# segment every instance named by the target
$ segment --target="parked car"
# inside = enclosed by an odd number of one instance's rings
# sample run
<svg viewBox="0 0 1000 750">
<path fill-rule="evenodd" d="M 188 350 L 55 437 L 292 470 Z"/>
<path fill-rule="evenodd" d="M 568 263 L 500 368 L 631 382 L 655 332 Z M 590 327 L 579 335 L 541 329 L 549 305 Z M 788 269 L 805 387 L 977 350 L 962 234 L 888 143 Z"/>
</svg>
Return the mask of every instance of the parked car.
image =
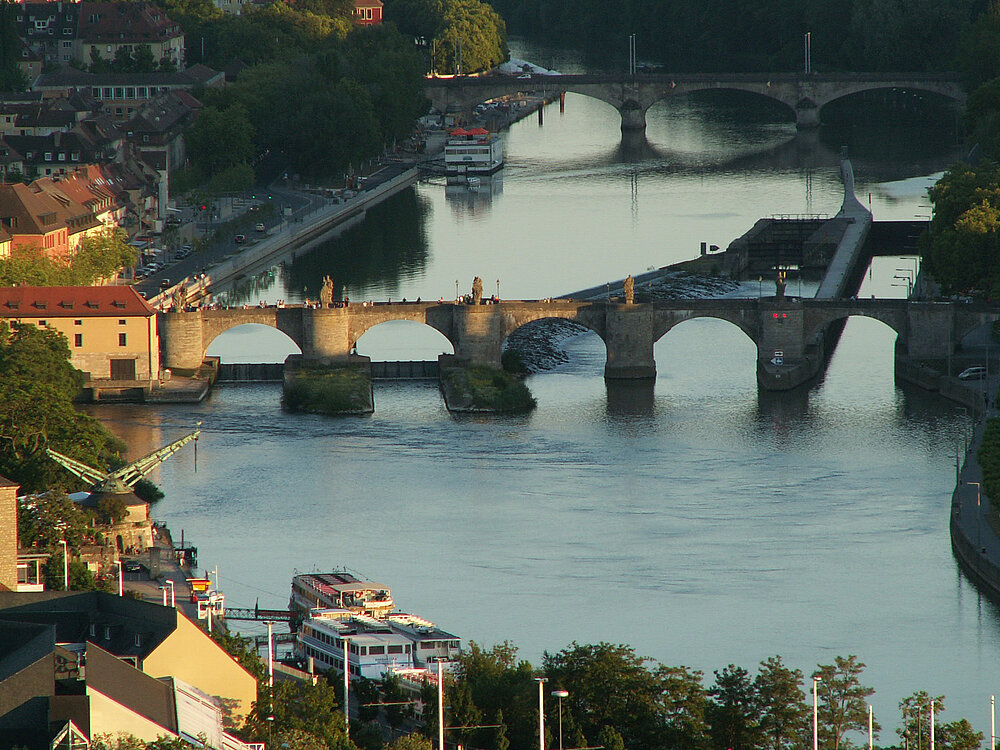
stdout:
<svg viewBox="0 0 1000 750">
<path fill-rule="evenodd" d="M 258 222 L 255 226 L 255 231 L 260 232 L 265 232 L 266 230 L 264 223 L 262 223 Z"/>
<path fill-rule="evenodd" d="M 246 236 L 242 234 L 237 234 L 234 238 L 235 244 L 242 244 L 246 243 Z"/>
<path fill-rule="evenodd" d="M 987 369 L 983 366 L 972 366 L 961 372 L 957 377 L 961 380 L 977 380 L 987 378 Z"/>
</svg>

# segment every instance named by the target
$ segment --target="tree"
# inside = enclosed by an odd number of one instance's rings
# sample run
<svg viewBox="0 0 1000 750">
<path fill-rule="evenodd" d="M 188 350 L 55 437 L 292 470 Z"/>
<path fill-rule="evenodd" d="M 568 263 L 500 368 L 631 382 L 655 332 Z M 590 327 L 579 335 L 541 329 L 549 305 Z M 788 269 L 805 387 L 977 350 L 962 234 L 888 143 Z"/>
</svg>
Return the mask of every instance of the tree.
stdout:
<svg viewBox="0 0 1000 750">
<path fill-rule="evenodd" d="M 761 662 L 755 681 L 755 686 L 759 703 L 759 721 L 761 733 L 761 744 L 773 750 L 788 750 L 796 746 L 798 736 L 804 729 L 808 719 L 809 710 L 804 701 L 804 696 L 801 686 L 803 677 L 801 671 L 788 669 L 783 663 L 780 656 L 775 656 Z"/>
<path fill-rule="evenodd" d="M 214 175 L 236 165 L 246 164 L 252 158 L 255 152 L 254 140 L 255 132 L 249 120 L 246 109 L 239 103 L 235 103 L 225 108 L 210 106 L 203 107 L 193 125 L 184 133 L 189 155 L 195 165 L 209 175 Z"/>
<path fill-rule="evenodd" d="M 417 733 L 411 733 L 402 736 L 387 745 L 385 750 L 432 750 L 433 746 L 430 739 Z"/>
<path fill-rule="evenodd" d="M 707 690 L 711 700 L 708 706 L 708 719 L 716 747 L 724 747 L 733 750 L 744 750 L 759 745 L 760 727 L 758 720 L 758 698 L 755 682 L 745 668 L 730 664 L 723 671 L 715 670 L 716 683 Z"/>
<path fill-rule="evenodd" d="M 119 454 L 123 446 L 96 420 L 75 410 L 72 403 L 82 382 L 81 374 L 69 364 L 69 349 L 64 337 L 56 332 L 24 324 L 12 332 L 5 323 L 0 323 L 0 473 L 19 483 L 26 492 L 38 492 L 62 482 L 78 488 L 82 483 L 45 455 L 45 448 L 51 448 L 83 462 L 98 466 L 120 462 Z"/>
<path fill-rule="evenodd" d="M 251 714 L 247 720 L 247 729 L 259 741 L 265 741 L 270 733 L 291 730 L 300 730 L 315 736 L 331 750 L 356 750 L 356 745 L 347 737 L 344 720 L 335 691 L 324 679 L 320 679 L 315 686 L 307 682 L 289 681 L 276 682 L 272 689 L 262 685 L 258 687 L 258 699 Z"/>
<path fill-rule="evenodd" d="M 36 547 L 42 549 L 55 549 L 61 540 L 65 540 L 70 548 L 79 548 L 92 535 L 89 528 L 91 520 L 89 514 L 60 491 L 51 491 L 42 494 L 22 497 L 19 502 L 18 521 L 19 543 L 25 547 Z"/>
<path fill-rule="evenodd" d="M 983 738 L 983 733 L 974 731 L 967 719 L 963 718 L 941 726 L 936 739 L 944 750 L 977 750 L 982 746 Z"/>
<path fill-rule="evenodd" d="M 873 694 L 874 690 L 861 684 L 860 678 L 865 666 L 854 654 L 845 658 L 837 656 L 833 665 L 820 665 L 811 677 L 820 679 L 818 686 L 820 734 L 824 743 L 835 750 L 839 749 L 847 731 L 863 731 L 867 729 L 868 716 L 867 709 L 867 698 Z M 873 726 L 876 733 L 880 728 L 876 722 Z"/>
</svg>

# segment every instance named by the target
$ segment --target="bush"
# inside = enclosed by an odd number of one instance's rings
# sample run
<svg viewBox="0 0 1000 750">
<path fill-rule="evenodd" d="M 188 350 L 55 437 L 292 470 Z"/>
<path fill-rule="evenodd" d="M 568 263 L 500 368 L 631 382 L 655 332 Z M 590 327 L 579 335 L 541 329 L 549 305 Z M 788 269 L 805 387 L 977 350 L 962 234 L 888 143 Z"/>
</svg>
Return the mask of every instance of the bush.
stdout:
<svg viewBox="0 0 1000 750">
<path fill-rule="evenodd" d="M 447 387 L 451 388 L 457 407 L 508 413 L 521 413 L 529 411 L 538 404 L 524 383 L 512 375 L 501 370 L 483 366 L 450 368 L 442 375 Z"/>
<path fill-rule="evenodd" d="M 371 383 L 362 370 L 354 368 L 337 368 L 330 370 L 302 371 L 297 374 L 292 382 L 285 387 L 282 399 L 283 405 L 288 411 L 327 414 L 367 412 L 370 408 Z"/>
</svg>

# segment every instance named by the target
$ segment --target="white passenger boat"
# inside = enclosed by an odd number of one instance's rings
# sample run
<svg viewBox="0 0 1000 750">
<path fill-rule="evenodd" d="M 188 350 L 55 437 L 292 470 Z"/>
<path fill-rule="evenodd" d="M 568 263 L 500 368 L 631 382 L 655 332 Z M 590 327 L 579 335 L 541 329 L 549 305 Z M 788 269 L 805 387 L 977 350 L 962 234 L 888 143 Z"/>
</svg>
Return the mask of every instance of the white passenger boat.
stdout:
<svg viewBox="0 0 1000 750">
<path fill-rule="evenodd" d="M 494 174 L 504 166 L 502 137 L 481 128 L 468 130 L 460 128 L 451 131 L 445 146 L 445 175 L 450 178 L 468 178 Z"/>
</svg>

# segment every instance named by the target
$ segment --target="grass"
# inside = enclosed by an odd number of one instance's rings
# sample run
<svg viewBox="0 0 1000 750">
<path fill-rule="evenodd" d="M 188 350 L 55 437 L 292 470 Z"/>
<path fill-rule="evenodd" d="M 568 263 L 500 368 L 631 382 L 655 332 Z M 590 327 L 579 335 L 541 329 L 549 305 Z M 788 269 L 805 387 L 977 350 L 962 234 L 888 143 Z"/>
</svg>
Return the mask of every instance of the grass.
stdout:
<svg viewBox="0 0 1000 750">
<path fill-rule="evenodd" d="M 481 366 L 450 368 L 441 375 L 451 395 L 452 407 L 458 409 L 467 409 L 508 413 L 524 413 L 534 408 L 538 404 L 523 381 L 502 370 Z"/>
<path fill-rule="evenodd" d="M 355 368 L 336 368 L 319 370 L 300 370 L 291 382 L 286 384 L 282 398 L 282 405 L 289 411 L 332 415 L 337 414 L 367 412 L 371 410 L 371 382 L 362 370 Z"/>
</svg>

